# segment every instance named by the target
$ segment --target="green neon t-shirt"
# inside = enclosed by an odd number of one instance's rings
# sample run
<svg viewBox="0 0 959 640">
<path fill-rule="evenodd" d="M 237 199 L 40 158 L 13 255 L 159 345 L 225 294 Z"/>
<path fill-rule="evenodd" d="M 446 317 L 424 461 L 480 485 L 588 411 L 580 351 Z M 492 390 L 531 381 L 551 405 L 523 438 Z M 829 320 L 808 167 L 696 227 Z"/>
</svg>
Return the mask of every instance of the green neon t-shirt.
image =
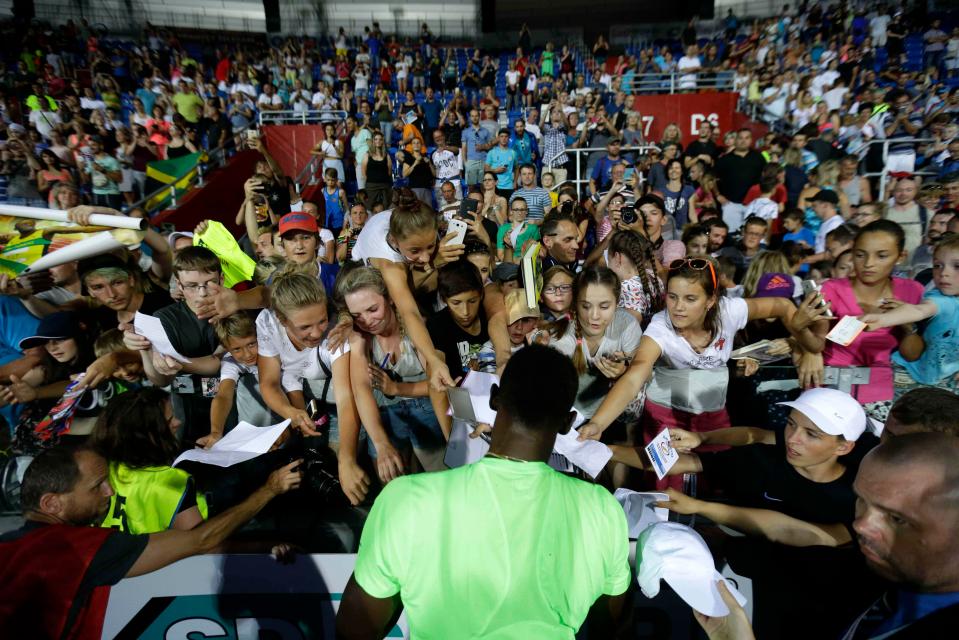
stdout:
<svg viewBox="0 0 959 640">
<path fill-rule="evenodd" d="M 596 599 L 602 595 L 618 595 L 626 591 L 630 578 L 627 526 L 623 510 L 605 488 L 560 474 L 543 463 L 522 463 L 486 457 L 482 461 L 453 470 L 402 477 L 389 483 L 376 501 L 365 524 L 355 568 L 355 580 L 371 596 L 384 599 L 400 592 L 413 639 L 483 638 L 573 638 Z"/>
</svg>

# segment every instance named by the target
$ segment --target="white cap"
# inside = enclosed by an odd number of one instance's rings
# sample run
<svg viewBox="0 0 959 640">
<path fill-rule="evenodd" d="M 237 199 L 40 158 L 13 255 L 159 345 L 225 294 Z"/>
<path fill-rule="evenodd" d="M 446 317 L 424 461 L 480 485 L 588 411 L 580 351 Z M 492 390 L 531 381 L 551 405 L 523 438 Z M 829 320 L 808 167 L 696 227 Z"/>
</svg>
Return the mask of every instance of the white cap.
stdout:
<svg viewBox="0 0 959 640">
<path fill-rule="evenodd" d="M 824 432 L 830 435 L 842 436 L 848 441 L 857 441 L 866 428 L 867 422 L 864 410 L 860 403 L 847 393 L 839 390 L 819 387 L 807 390 L 794 401 L 777 403 L 798 410 Z"/>
<path fill-rule="evenodd" d="M 173 249 L 177 240 L 182 237 L 191 238 L 191 240 L 194 236 L 194 233 L 189 231 L 185 232 L 179 231 L 171 232 L 167 238 L 170 248 Z"/>
<path fill-rule="evenodd" d="M 702 537 L 690 527 L 674 522 L 660 522 L 648 526 L 642 533 L 637 543 L 636 552 L 638 583 L 643 593 L 651 599 L 659 593 L 661 578 L 694 610 L 711 617 L 722 617 L 730 613 L 715 583 L 721 580 L 725 582 L 728 589 L 741 606 L 747 601 L 731 583 L 716 571 L 712 555 Z"/>
</svg>

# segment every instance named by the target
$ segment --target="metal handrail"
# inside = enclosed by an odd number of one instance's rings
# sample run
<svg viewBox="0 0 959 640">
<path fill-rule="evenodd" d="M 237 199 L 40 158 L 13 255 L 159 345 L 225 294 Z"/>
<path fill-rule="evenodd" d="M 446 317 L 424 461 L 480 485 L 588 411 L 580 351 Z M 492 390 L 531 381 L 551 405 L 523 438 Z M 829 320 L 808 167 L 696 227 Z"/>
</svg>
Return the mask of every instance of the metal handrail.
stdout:
<svg viewBox="0 0 959 640">
<path fill-rule="evenodd" d="M 878 193 L 880 198 L 884 199 L 888 177 L 887 165 L 889 156 L 889 144 L 913 144 L 917 145 L 924 144 L 933 143 L 937 140 L 930 138 L 884 138 L 877 140 L 871 140 L 865 143 L 867 147 L 878 144 L 882 144 L 882 170 L 875 172 L 867 172 L 862 174 L 863 177 L 870 178 L 879 178 L 879 188 Z M 913 170 L 912 175 L 936 175 L 936 172 Z"/>
<path fill-rule="evenodd" d="M 590 148 L 567 148 L 562 151 L 555 154 L 544 162 L 544 167 L 553 168 L 555 160 L 563 154 L 574 156 L 576 165 L 575 173 L 575 177 L 568 177 L 563 183 L 571 183 L 575 185 L 579 199 L 583 197 L 583 184 L 588 185 L 589 181 L 589 176 L 584 176 L 581 170 L 582 166 L 581 158 L 583 154 L 601 151 L 606 151 L 606 147 L 592 147 Z M 656 144 L 645 144 L 641 145 L 628 147 L 622 147 L 622 151 L 627 153 L 638 152 L 642 152 L 651 150 L 662 151 Z"/>
<path fill-rule="evenodd" d="M 322 156 L 314 155 L 299 173 L 294 180 L 294 188 L 299 195 L 303 186 L 313 185 L 318 183 L 317 177 L 317 172 L 318 166 L 322 165 Z"/>
<path fill-rule="evenodd" d="M 171 199 L 168 208 L 173 209 L 177 208 L 177 201 L 176 186 L 177 180 L 172 184 L 164 185 L 150 193 L 145 195 L 139 200 L 129 205 L 128 210 L 136 208 L 143 208 L 150 217 L 153 212 L 147 210 L 146 203 L 154 198 L 162 195 L 165 191 L 169 191 Z M 226 154 L 227 146 L 224 144 L 206 152 L 211 164 L 221 166 L 220 159 L 223 159 L 222 165 L 226 163 Z M 196 180 L 190 183 L 189 188 L 202 187 L 205 172 L 204 163 L 197 163 L 197 175 Z M 234 138 L 245 139 L 245 132 L 252 127 L 249 125 L 233 133 Z"/>
<path fill-rule="evenodd" d="M 696 91 L 706 89 L 721 91 L 733 91 L 734 83 L 734 72 L 726 70 L 706 70 L 689 72 L 677 71 L 665 73 L 643 73 L 634 75 L 631 90 L 633 94 L 642 93 L 665 93 L 672 94 L 685 91 Z M 692 75 L 692 80 L 687 79 Z"/>
<path fill-rule="evenodd" d="M 290 110 L 268 111 L 260 111 L 258 115 L 258 125 L 283 124 L 288 124 L 295 123 L 306 124 L 318 122 L 339 122 L 345 120 L 349 112 L 342 110 L 322 109 L 320 110 L 304 110 L 300 111 Z"/>
</svg>

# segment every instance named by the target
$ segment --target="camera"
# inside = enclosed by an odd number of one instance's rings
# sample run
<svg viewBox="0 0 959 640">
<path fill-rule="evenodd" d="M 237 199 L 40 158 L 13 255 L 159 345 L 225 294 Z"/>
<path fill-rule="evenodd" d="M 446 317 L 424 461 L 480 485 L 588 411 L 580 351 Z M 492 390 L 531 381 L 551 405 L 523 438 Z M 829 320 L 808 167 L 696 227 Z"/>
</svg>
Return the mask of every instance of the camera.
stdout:
<svg viewBox="0 0 959 640">
<path fill-rule="evenodd" d="M 634 224 L 639 220 L 638 215 L 634 206 L 627 205 L 622 207 L 620 214 L 621 221 L 625 224 L 629 225 Z"/>
<path fill-rule="evenodd" d="M 313 493 L 328 503 L 333 504 L 340 504 L 345 500 L 338 477 L 338 463 L 336 455 L 328 445 L 328 428 L 330 421 L 329 412 L 325 402 L 314 399 L 307 404 L 307 411 L 316 426 L 316 430 L 323 432 L 321 436 L 308 436 L 303 439 L 303 475 L 306 487 Z"/>
</svg>

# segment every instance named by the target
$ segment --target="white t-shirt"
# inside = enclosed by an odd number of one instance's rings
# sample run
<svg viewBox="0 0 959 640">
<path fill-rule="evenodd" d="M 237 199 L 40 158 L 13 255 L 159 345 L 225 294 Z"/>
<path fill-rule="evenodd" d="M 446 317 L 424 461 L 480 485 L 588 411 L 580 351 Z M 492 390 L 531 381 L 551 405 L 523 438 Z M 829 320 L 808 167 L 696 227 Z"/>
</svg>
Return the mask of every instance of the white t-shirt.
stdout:
<svg viewBox="0 0 959 640">
<path fill-rule="evenodd" d="M 508 70 L 505 72 L 505 76 L 508 86 L 516 86 L 518 83 L 520 75 L 519 71 L 515 70 Z"/>
<path fill-rule="evenodd" d="M 405 263 L 403 256 L 387 243 L 391 214 L 391 209 L 371 216 L 360 232 L 352 252 L 353 260 L 366 262 L 371 259 L 377 258 L 399 263 Z"/>
<path fill-rule="evenodd" d="M 606 330 L 598 347 L 592 355 L 587 355 L 588 363 L 603 355 L 610 355 L 620 351 L 630 356 L 638 347 L 643 333 L 639 322 L 625 309 L 617 307 L 613 318 Z M 591 417 L 596 411 L 609 390 L 610 380 L 591 366 L 588 371 L 579 377 L 579 385 L 575 407 L 587 417 Z M 550 346 L 572 358 L 577 348 L 584 348 L 586 341 L 581 342 L 583 346 L 577 346 L 574 323 L 570 322 L 568 329 L 562 337 L 551 339 Z"/>
<path fill-rule="evenodd" d="M 262 106 L 266 106 L 270 105 L 275 106 L 283 106 L 283 102 L 281 98 L 278 94 L 274 94 L 271 96 L 269 96 L 264 93 L 257 98 L 257 105 Z"/>
<path fill-rule="evenodd" d="M 319 363 L 320 359 L 328 370 L 332 371 L 333 362 L 350 350 L 348 342 L 335 352 L 329 350 L 325 341 L 318 347 L 299 350 L 292 343 L 286 331 L 272 310 L 263 309 L 257 317 L 256 324 L 259 354 L 266 357 L 278 357 L 281 365 L 281 386 L 286 391 L 301 391 L 303 387 L 303 380 L 325 380 L 327 377 Z M 326 401 L 335 402 L 332 395 L 335 390 L 332 383 Z"/>
<path fill-rule="evenodd" d="M 655 341 L 663 351 L 658 364 L 674 369 L 712 369 L 725 367 L 733 349 L 734 338 L 737 332 L 746 326 L 748 319 L 748 307 L 745 300 L 722 297 L 719 302 L 720 328 L 719 333 L 710 345 L 705 348 L 702 353 L 697 353 L 685 339 L 676 333 L 666 310 L 661 311 L 654 315 L 646 331 L 645 335 Z"/>
<path fill-rule="evenodd" d="M 252 373 L 258 378 L 258 369 L 256 365 L 248 366 L 237 361 L 231 354 L 226 353 L 221 360 L 220 377 L 221 380 L 230 380 L 237 382 L 242 374 Z"/>
<path fill-rule="evenodd" d="M 318 258 L 326 258 L 326 248 L 325 243 L 334 241 L 335 239 L 332 233 L 329 229 L 321 228 L 319 234 Z"/>
<path fill-rule="evenodd" d="M 444 181 L 459 177 L 458 156 L 447 150 L 437 150 L 432 154 L 431 159 L 436 169 L 437 184 L 442 184 Z"/>
<path fill-rule="evenodd" d="M 683 74 L 680 78 L 680 88 L 695 88 L 697 77 L 693 72 L 697 71 L 702 67 L 698 56 L 684 56 L 678 61 L 677 67 L 678 71 Z"/>
<path fill-rule="evenodd" d="M 823 253 L 826 249 L 826 235 L 831 231 L 843 224 L 843 218 L 838 214 L 823 222 L 816 235 L 814 251 L 817 253 Z"/>
<path fill-rule="evenodd" d="M 252 98 L 257 98 L 257 93 L 255 87 L 249 83 L 240 83 L 238 82 L 233 84 L 230 90 L 231 95 L 237 93 L 242 93 Z"/>
</svg>

